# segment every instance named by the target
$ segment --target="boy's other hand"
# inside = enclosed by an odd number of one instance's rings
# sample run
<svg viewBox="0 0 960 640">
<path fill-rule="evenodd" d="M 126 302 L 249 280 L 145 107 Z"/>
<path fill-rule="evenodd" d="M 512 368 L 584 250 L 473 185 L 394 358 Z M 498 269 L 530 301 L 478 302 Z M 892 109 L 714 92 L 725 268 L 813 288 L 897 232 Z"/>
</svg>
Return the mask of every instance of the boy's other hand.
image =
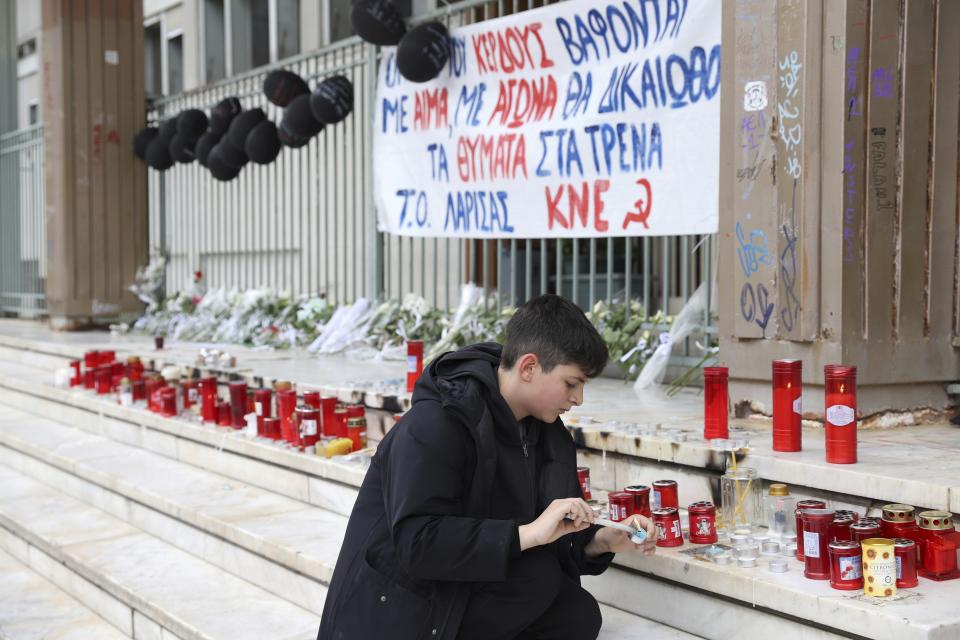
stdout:
<svg viewBox="0 0 960 640">
<path fill-rule="evenodd" d="M 594 521 L 595 515 L 589 505 L 581 498 L 555 499 L 534 522 L 519 527 L 520 545 L 522 551 L 537 546 L 548 544 L 567 534 L 585 530 Z"/>
<path fill-rule="evenodd" d="M 639 544 L 632 542 L 630 534 L 615 528 L 603 528 L 597 531 L 591 544 L 587 548 L 588 556 L 592 550 L 600 552 L 618 553 L 622 552 L 640 550 L 646 555 L 651 555 L 656 551 L 657 533 L 656 525 L 651 519 L 639 514 L 635 514 L 623 522 L 646 531 L 647 537 L 643 543 Z"/>
</svg>

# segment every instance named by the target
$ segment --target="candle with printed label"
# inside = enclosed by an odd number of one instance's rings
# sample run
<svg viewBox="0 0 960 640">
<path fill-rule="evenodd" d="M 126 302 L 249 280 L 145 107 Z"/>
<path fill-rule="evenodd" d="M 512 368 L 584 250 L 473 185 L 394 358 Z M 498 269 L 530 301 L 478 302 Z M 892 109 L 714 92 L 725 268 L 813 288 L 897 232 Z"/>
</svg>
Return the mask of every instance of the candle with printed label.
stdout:
<svg viewBox="0 0 960 640">
<path fill-rule="evenodd" d="M 856 382 L 857 370 L 855 366 L 833 365 L 825 365 L 824 370 L 826 457 L 828 463 L 849 464 L 857 462 L 857 453 Z"/>
<path fill-rule="evenodd" d="M 773 401 L 773 451 L 794 452 L 801 450 L 802 380 L 802 360 L 774 360 L 772 367 Z"/>
<path fill-rule="evenodd" d="M 407 392 L 412 394 L 416 382 L 422 373 L 423 363 L 424 343 L 420 340 L 407 340 Z"/>
</svg>

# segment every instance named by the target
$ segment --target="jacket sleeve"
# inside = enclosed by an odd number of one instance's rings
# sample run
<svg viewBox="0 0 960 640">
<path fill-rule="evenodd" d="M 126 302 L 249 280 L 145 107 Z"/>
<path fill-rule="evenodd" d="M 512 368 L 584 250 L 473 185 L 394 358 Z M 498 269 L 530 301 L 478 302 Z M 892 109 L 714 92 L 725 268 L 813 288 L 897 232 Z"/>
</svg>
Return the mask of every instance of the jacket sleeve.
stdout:
<svg viewBox="0 0 960 640">
<path fill-rule="evenodd" d="M 519 551 L 518 527 L 513 521 L 467 517 L 465 513 L 466 497 L 464 493 L 475 465 L 470 464 L 473 442 L 463 425 L 438 405 L 422 403 L 400 423 L 385 464 L 383 482 L 385 512 L 399 564 L 411 577 L 427 580 L 462 581 L 503 581 L 506 577 L 508 560 Z"/>
<path fill-rule="evenodd" d="M 571 535 L 571 553 L 573 561 L 580 575 L 599 575 L 607 569 L 615 557 L 615 553 L 607 553 L 592 557 L 588 557 L 585 551 L 586 547 L 600 528 L 597 524 L 584 530 Z"/>
</svg>

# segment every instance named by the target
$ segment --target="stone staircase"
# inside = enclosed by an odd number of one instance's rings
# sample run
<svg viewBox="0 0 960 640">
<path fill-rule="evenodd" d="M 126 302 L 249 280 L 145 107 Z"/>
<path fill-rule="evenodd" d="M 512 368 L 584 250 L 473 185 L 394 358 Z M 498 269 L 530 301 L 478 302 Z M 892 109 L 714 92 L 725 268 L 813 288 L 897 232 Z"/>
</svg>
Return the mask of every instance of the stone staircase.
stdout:
<svg viewBox="0 0 960 640">
<path fill-rule="evenodd" d="M 0 322 L 0 545 L 18 576 L 45 584 L 64 619 L 106 621 L 127 637 L 235 638 L 314 638 L 325 592 L 356 492 L 365 472 L 363 466 L 309 456 L 184 419 L 166 419 L 138 407 L 126 408 L 86 391 L 53 388 L 53 371 L 98 344 L 92 340 L 11 336 Z M 605 606 L 602 638 L 856 638 L 941 640 L 960 636 L 960 580 L 940 583 L 925 580 L 893 601 L 874 601 L 803 578 L 801 564 L 792 560 L 787 574 L 719 565 L 693 559 L 689 544 L 648 557 L 620 553 L 613 568 L 584 582 Z M 733 435 L 750 440 L 751 450 L 739 462 L 758 468 L 766 480 L 789 482 L 794 495 L 825 497 L 835 506 L 875 511 L 882 503 L 899 502 L 960 512 L 960 459 L 954 429 L 934 426 L 861 433 L 862 463 L 846 466 L 823 464 L 822 434 L 807 432 L 800 455 L 770 452 L 768 427 L 736 421 Z M 665 477 L 680 481 L 680 504 L 710 497 L 719 502 L 718 479 L 729 459 L 704 444 L 695 404 L 656 416 L 662 428 L 639 435 L 610 431 L 604 420 L 637 418 L 637 408 L 619 382 L 592 381 L 587 403 L 575 411 L 569 425 L 597 489 L 608 490 Z M 250 353 L 259 360 L 243 375 L 268 381 L 278 371 L 295 370 L 294 380 L 330 389 L 345 367 L 314 359 L 293 368 L 290 357 L 268 359 L 260 352 Z M 0 603 L 0 638 L 35 637 L 13 634 L 29 605 L 15 598 Z M 165 361 L 188 365 L 194 346 L 165 353 Z M 120 352 L 149 353 L 146 341 L 110 344 Z M 364 395 L 345 382 L 337 392 L 355 399 Z M 379 371 L 367 364 L 362 375 L 375 380 Z M 383 407 L 380 395 L 369 404 Z"/>
<path fill-rule="evenodd" d="M 50 387 L 54 368 L 65 365 L 64 357 L 5 347 L 0 352 L 0 595 L 0 638 L 94 638 L 273 639 L 314 638 L 349 513 L 364 471 L 363 466 L 313 458 L 186 420 L 164 419 L 140 407 L 126 408 L 85 392 Z M 605 604 L 603 638 L 691 638 L 690 634 Z"/>
</svg>

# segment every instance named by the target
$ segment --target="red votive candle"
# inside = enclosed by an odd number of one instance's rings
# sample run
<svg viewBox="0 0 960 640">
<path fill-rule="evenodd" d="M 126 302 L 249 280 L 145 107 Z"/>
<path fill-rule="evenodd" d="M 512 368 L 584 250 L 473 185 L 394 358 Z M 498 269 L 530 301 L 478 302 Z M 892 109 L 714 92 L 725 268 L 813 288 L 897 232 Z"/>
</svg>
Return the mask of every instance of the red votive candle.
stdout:
<svg viewBox="0 0 960 640">
<path fill-rule="evenodd" d="M 347 428 L 347 422 L 348 414 L 347 407 L 345 404 L 338 402 L 334 411 L 334 422 L 336 426 L 336 430 L 335 437 L 348 437 Z"/>
<path fill-rule="evenodd" d="M 581 489 L 583 499 L 588 501 L 592 499 L 592 495 L 590 483 L 590 472 L 589 467 L 583 466 L 578 466 L 577 469 L 578 479 Z M 402 414 L 395 414 L 394 416 L 395 424 L 399 422 L 402 417 Z"/>
<path fill-rule="evenodd" d="M 257 432 L 259 437 L 267 437 L 265 432 L 263 419 L 273 416 L 272 397 L 272 389 L 258 389 L 254 391 L 254 406 L 257 419 Z"/>
<path fill-rule="evenodd" d="M 913 539 L 902 538 L 893 538 L 897 570 L 897 579 L 896 586 L 899 588 L 907 588 L 918 586 L 917 550 L 917 546 Z"/>
<path fill-rule="evenodd" d="M 275 440 L 281 440 L 281 422 L 279 418 L 273 417 L 263 417 L 263 437 Z"/>
<path fill-rule="evenodd" d="M 132 393 L 132 400 L 135 402 L 147 399 L 146 398 L 146 381 L 142 379 L 138 380 L 131 381 Z"/>
<path fill-rule="evenodd" d="M 173 417 L 177 415 L 177 389 L 173 387 L 164 387 L 159 391 L 160 405 L 160 414 L 166 417 Z"/>
<path fill-rule="evenodd" d="M 109 394 L 110 392 L 112 381 L 112 368 L 108 365 L 102 365 L 95 370 L 96 391 L 98 395 L 102 395 Z"/>
<path fill-rule="evenodd" d="M 672 480 L 657 480 L 652 483 L 653 499 L 652 510 L 668 508 L 679 509 L 678 490 L 678 485 L 676 481 Z"/>
<path fill-rule="evenodd" d="M 302 405 L 296 409 L 298 426 L 298 434 L 301 445 L 306 448 L 312 447 L 319 441 L 319 425 L 320 419 L 318 410 L 312 406 L 308 405 Z"/>
<path fill-rule="evenodd" d="M 201 412 L 203 421 L 216 423 L 218 421 L 217 392 L 217 381 L 215 377 L 205 377 L 200 380 Z"/>
<path fill-rule="evenodd" d="M 827 507 L 825 501 L 815 499 L 797 501 L 795 509 L 795 529 L 797 536 L 797 543 L 796 558 L 800 561 L 804 561 L 804 551 L 803 532 L 801 515 L 804 510 L 811 509 L 823 509 Z"/>
<path fill-rule="evenodd" d="M 324 437 L 335 437 L 337 433 L 335 410 L 337 405 L 337 398 L 334 396 L 321 396 L 320 400 L 321 418 L 321 423 L 322 433 Z"/>
<path fill-rule="evenodd" d="M 704 387 L 704 439 L 708 440 L 716 438 L 727 439 L 728 435 L 728 368 L 718 366 L 714 367 L 704 367 L 703 371 Z"/>
<path fill-rule="evenodd" d="M 917 518 L 919 526 L 917 543 L 920 575 L 933 580 L 941 581 L 960 577 L 960 569 L 957 562 L 957 555 L 960 548 L 960 534 L 954 529 L 952 513 L 940 511 L 922 511 Z"/>
<path fill-rule="evenodd" d="M 774 361 L 772 367 L 773 401 L 773 451 L 794 452 L 801 450 L 802 380 L 802 360 L 787 359 Z"/>
<path fill-rule="evenodd" d="M 634 514 L 634 499 L 631 493 L 624 491 L 617 491 L 608 493 L 608 505 L 609 519 L 615 522 L 619 522 L 625 520 L 629 517 Z"/>
<path fill-rule="evenodd" d="M 232 414 L 231 403 L 223 401 L 225 402 L 218 402 L 217 407 L 217 424 L 220 426 L 232 427 Z"/>
<path fill-rule="evenodd" d="M 303 393 L 303 403 L 308 406 L 312 407 L 316 409 L 321 409 L 320 393 L 315 391 L 308 391 Z"/>
<path fill-rule="evenodd" d="M 423 367 L 423 359 L 424 343 L 420 340 L 407 340 L 407 392 L 412 394 L 416 382 L 422 373 Z"/>
<path fill-rule="evenodd" d="M 232 426 L 236 429 L 242 429 L 247 425 L 244 417 L 247 411 L 247 386 L 245 382 L 239 381 L 229 382 L 229 388 Z"/>
<path fill-rule="evenodd" d="M 881 532 L 881 537 L 895 539 L 899 538 L 904 539 L 917 540 L 918 528 L 913 506 L 901 504 L 889 504 L 882 507 Z"/>
<path fill-rule="evenodd" d="M 278 416 L 281 421 L 281 436 L 283 440 L 291 443 L 295 443 L 296 439 L 294 431 L 293 417 L 297 402 L 296 392 L 291 389 L 285 389 L 277 391 L 277 400 Z"/>
<path fill-rule="evenodd" d="M 193 405 L 197 404 L 199 397 L 199 382 L 196 380 L 190 379 L 192 380 L 186 380 L 181 384 L 182 389 L 183 405 L 185 410 L 189 410 Z"/>
<path fill-rule="evenodd" d="M 624 491 L 633 495 L 634 501 L 634 506 L 633 513 L 641 514 L 649 518 L 652 516 L 650 501 L 651 490 L 649 486 L 645 485 L 632 485 L 624 488 Z"/>
<path fill-rule="evenodd" d="M 683 542 L 682 532 L 678 509 L 671 507 L 661 509 L 655 509 L 652 513 L 652 518 L 657 529 L 657 541 L 656 545 L 660 547 L 670 547 L 681 546 Z"/>
<path fill-rule="evenodd" d="M 826 580 L 830 578 L 830 562 L 828 550 L 831 535 L 831 528 L 835 514 L 832 509 L 808 509 L 801 512 L 802 528 L 802 535 L 804 539 L 804 575 L 809 579 Z"/>
<path fill-rule="evenodd" d="M 82 373 L 81 369 L 82 363 L 80 360 L 75 360 L 70 362 L 70 366 L 73 370 L 73 374 L 70 379 L 70 387 L 77 386 L 82 383 Z"/>
<path fill-rule="evenodd" d="M 831 542 L 828 546 L 830 561 L 830 586 L 835 589 L 842 590 L 855 590 L 863 588 L 862 562 L 862 554 L 860 542 L 845 540 Z"/>
<path fill-rule="evenodd" d="M 691 543 L 700 544 L 712 544 L 718 542 L 718 535 L 716 527 L 716 507 L 712 502 L 706 501 L 699 501 L 688 506 L 688 511 L 689 539 Z"/>
<path fill-rule="evenodd" d="M 838 464 L 851 464 L 857 461 L 856 377 L 856 366 L 826 365 L 824 369 L 825 393 L 826 462 Z"/>
</svg>

